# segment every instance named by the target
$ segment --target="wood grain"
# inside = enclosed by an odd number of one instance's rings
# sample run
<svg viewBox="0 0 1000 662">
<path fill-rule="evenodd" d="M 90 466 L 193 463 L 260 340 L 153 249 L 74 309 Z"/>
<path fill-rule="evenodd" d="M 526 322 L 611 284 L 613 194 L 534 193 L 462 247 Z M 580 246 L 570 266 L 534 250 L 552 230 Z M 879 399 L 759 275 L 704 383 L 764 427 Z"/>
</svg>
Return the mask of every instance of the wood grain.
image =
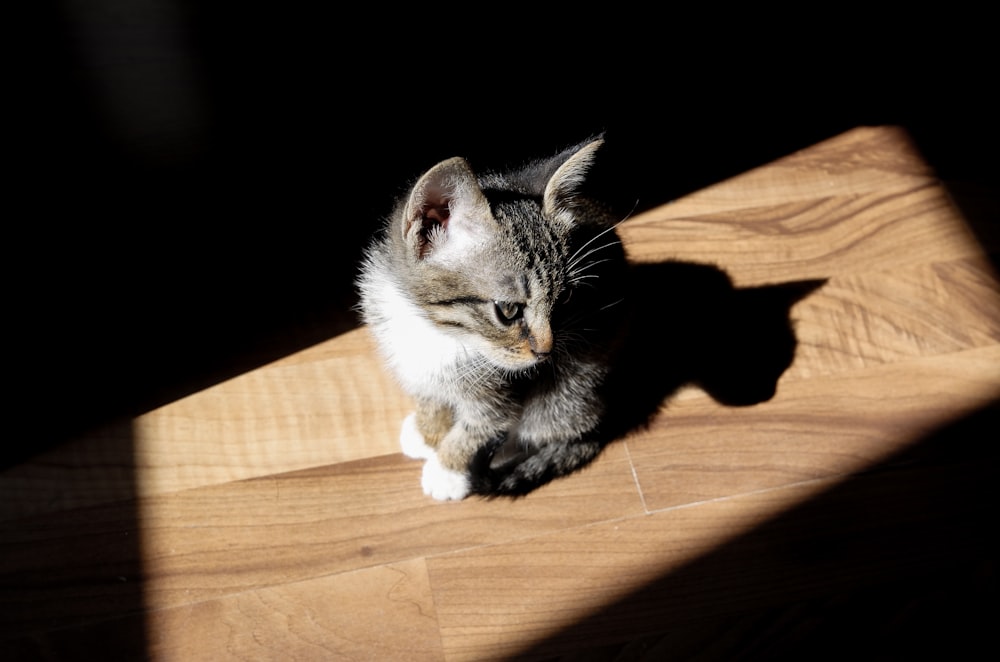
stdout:
<svg viewBox="0 0 1000 662">
<path fill-rule="evenodd" d="M 343 573 L 300 583 L 289 583 L 266 589 L 245 592 L 224 599 L 200 602 L 156 612 L 149 622 L 149 654 L 156 659 L 171 660 L 212 659 L 273 659 L 296 660 L 338 659 L 382 659 L 441 660 L 442 654 L 438 626 L 424 562 L 419 558 L 397 564 L 387 564 L 360 571 Z"/>
<path fill-rule="evenodd" d="M 64 444 L 29 463 L 8 470 L 0 487 L 0 519 L 73 507 L 82 507 L 130 497 L 152 495 L 398 452 L 398 422 L 412 409 L 409 401 L 384 371 L 368 334 L 356 329 L 327 342 L 172 403 L 132 421 L 118 421 Z M 35 489 L 46 495 L 50 484 L 62 485 L 55 499 L 36 499 Z"/>
<path fill-rule="evenodd" d="M 428 561 L 447 660 L 479 660 L 484 650 L 502 659 L 542 659 L 629 640 L 637 635 L 677 631 L 699 620 L 741 615 L 837 593 L 846 585 L 865 588 L 889 581 L 924 580 L 930 570 L 976 559 L 989 547 L 990 533 L 970 527 L 984 512 L 981 501 L 996 473 L 979 471 L 970 463 L 959 463 L 944 470 L 913 467 L 901 470 L 892 482 L 881 476 L 860 476 L 847 483 L 819 480 L 701 503 L 696 507 L 675 508 L 618 522 L 606 522 L 517 543 L 438 556 Z"/>
<path fill-rule="evenodd" d="M 20 589 L 21 608 L 0 626 L 0 634 L 14 634 L 23 629 L 37 627 L 43 621 L 66 623 L 95 616 L 137 579 L 131 569 L 141 565 L 144 601 L 150 609 L 168 608 L 267 587 L 422 557 L 445 551 L 476 547 L 593 522 L 642 513 L 641 501 L 624 448 L 615 448 L 598 464 L 580 473 L 579 481 L 562 481 L 540 490 L 531 501 L 467 501 L 444 506 L 425 498 L 419 490 L 420 464 L 396 454 L 145 498 L 135 502 L 108 504 L 34 517 L 31 528 L 14 521 L 0 528 L 11 567 L 19 568 L 19 582 L 38 590 Z M 71 591 L 74 575 L 49 572 L 51 567 L 73 566 L 75 559 L 94 559 L 105 579 L 79 594 Z M 128 523 L 136 510 L 142 514 L 142 531 L 134 531 Z M 49 594 L 67 589 L 59 605 L 47 604 Z M 595 504 L 594 493 L 603 495 Z"/>
<path fill-rule="evenodd" d="M 802 201 L 756 207 L 735 212 L 707 213 L 689 217 L 659 216 L 656 209 L 629 222 L 622 233 L 629 254 L 638 261 L 671 259 L 709 262 L 723 266 L 736 283 L 741 286 L 833 276 L 872 270 L 889 271 L 902 267 L 982 254 L 982 249 L 972 231 L 964 224 L 943 188 L 931 182 L 920 182 L 897 189 L 879 189 L 858 194 L 834 195 Z M 909 250 L 899 251 L 898 246 L 907 246 Z"/>
<path fill-rule="evenodd" d="M 705 397 L 685 399 L 673 405 L 653 424 L 652 433 L 627 441 L 647 509 L 656 510 L 829 477 L 846 476 L 879 463 L 955 417 L 971 414 L 1000 398 L 1000 352 L 996 346 L 949 355 L 892 364 L 819 379 L 811 379 L 782 386 L 773 401 L 749 408 L 727 408 Z"/>
<path fill-rule="evenodd" d="M 793 313 L 799 345 L 797 359 L 785 377 L 804 377 L 905 360 L 912 357 L 934 356 L 994 345 L 1000 337 L 1000 288 L 990 262 L 979 255 L 881 272 L 832 278 L 821 290 L 798 305 Z"/>
<path fill-rule="evenodd" d="M 638 265 L 673 261 L 714 265 L 740 289 L 811 281 L 788 313 L 795 335 L 794 361 L 781 373 L 774 396 L 747 406 L 723 406 L 696 385 L 683 387 L 664 400 L 648 424 L 635 427 L 586 469 L 519 500 L 432 502 L 419 489 L 420 465 L 398 454 L 398 426 L 411 404 L 382 369 L 365 329 L 356 329 L 130 420 L 111 423 L 0 473 L 0 658 L 66 659 L 99 645 L 120 659 L 417 659 L 421 660 L 753 658 L 775 653 L 806 660 L 816 647 L 849 654 L 842 632 L 858 631 L 885 654 L 935 648 L 934 627 L 919 627 L 928 618 L 968 642 L 993 621 L 954 605 L 995 599 L 995 547 L 983 522 L 995 521 L 997 404 L 1000 400 L 1000 285 L 992 258 L 1000 235 L 972 228 L 902 128 L 864 126 L 625 221 L 620 230 L 629 254 Z M 731 345 L 753 354 L 750 328 L 771 312 L 753 309 L 725 319 L 728 327 L 712 337 L 721 356 Z M 683 352 L 691 348 L 651 346 L 640 351 Z M 634 392 L 657 388 L 654 374 Z"/>
</svg>

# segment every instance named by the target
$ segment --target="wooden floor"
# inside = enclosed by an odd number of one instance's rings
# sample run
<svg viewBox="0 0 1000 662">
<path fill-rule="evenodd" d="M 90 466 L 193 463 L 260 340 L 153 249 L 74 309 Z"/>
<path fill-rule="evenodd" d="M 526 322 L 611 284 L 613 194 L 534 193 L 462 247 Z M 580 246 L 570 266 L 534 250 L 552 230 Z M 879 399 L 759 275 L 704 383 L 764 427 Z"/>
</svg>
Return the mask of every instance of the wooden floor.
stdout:
<svg viewBox="0 0 1000 662">
<path fill-rule="evenodd" d="M 967 220 L 973 212 L 940 182 L 901 128 L 864 126 L 626 221 L 620 230 L 632 260 L 650 265 L 648 290 L 663 296 L 645 303 L 675 329 L 697 322 L 669 317 L 678 295 L 699 284 L 654 268 L 665 261 L 712 264 L 734 283 L 711 336 L 721 356 L 738 355 L 725 382 L 752 383 L 765 366 L 767 340 L 755 333 L 793 319 L 796 351 L 773 396 L 750 406 L 722 405 L 695 386 L 669 396 L 651 423 L 611 445 L 592 466 L 520 500 L 433 502 L 419 488 L 420 465 L 397 452 L 398 426 L 411 406 L 378 365 L 365 329 L 357 329 L 126 422 L 99 429 L 0 473 L 0 659 L 148 659 L 415 660 L 907 659 L 938 650 L 952 658 L 984 640 L 996 625 L 996 455 L 1000 385 L 1000 285 L 990 257 L 1000 242 Z M 804 283 L 784 306 L 756 305 L 753 296 L 779 293 Z M 666 363 L 689 347 L 642 347 Z M 655 372 L 634 386 L 637 397 L 657 389 Z"/>
</svg>

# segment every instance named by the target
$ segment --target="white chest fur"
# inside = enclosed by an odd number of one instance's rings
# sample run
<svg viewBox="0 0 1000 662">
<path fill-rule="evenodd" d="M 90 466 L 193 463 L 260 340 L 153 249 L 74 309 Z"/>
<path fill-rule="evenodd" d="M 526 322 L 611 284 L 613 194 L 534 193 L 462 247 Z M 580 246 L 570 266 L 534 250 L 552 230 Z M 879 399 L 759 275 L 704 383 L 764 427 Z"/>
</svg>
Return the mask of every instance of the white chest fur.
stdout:
<svg viewBox="0 0 1000 662">
<path fill-rule="evenodd" d="M 415 395 L 440 393 L 442 389 L 451 386 L 454 366 L 467 357 L 468 350 L 459 340 L 441 331 L 425 318 L 418 307 L 414 304 L 390 281 L 384 281 L 374 288 L 371 305 L 378 311 L 377 319 L 372 321 L 371 329 L 389 366 L 406 390 Z"/>
</svg>

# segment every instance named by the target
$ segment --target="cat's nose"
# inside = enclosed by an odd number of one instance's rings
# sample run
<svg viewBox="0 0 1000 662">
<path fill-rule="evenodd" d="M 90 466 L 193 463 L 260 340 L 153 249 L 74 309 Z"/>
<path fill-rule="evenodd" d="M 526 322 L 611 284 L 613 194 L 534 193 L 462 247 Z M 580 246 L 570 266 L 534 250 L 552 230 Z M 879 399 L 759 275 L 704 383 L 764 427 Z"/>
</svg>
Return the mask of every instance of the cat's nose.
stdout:
<svg viewBox="0 0 1000 662">
<path fill-rule="evenodd" d="M 553 344 L 553 339 L 551 333 L 546 330 L 546 333 L 531 334 L 528 339 L 529 344 L 532 354 L 539 360 L 545 360 L 550 356 Z"/>
</svg>

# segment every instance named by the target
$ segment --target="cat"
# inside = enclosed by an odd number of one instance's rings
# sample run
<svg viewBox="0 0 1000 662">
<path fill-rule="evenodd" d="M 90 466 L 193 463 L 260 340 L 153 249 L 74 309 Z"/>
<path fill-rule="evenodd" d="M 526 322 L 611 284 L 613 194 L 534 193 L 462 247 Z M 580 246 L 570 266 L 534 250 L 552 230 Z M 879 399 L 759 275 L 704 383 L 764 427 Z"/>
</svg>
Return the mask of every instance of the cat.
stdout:
<svg viewBox="0 0 1000 662">
<path fill-rule="evenodd" d="M 616 218 L 587 194 L 585 184 L 604 139 L 598 137 L 512 171 L 475 174 L 468 162 L 458 156 L 439 163 L 422 175 L 398 204 L 382 230 L 365 253 L 358 282 L 361 314 L 391 372 L 416 403 L 415 411 L 403 420 L 399 442 L 405 455 L 423 460 L 422 489 L 437 500 L 460 500 L 473 493 L 487 497 L 522 495 L 593 460 L 604 446 L 599 430 L 604 408 L 603 387 L 628 317 L 626 255 L 616 232 Z"/>
</svg>

